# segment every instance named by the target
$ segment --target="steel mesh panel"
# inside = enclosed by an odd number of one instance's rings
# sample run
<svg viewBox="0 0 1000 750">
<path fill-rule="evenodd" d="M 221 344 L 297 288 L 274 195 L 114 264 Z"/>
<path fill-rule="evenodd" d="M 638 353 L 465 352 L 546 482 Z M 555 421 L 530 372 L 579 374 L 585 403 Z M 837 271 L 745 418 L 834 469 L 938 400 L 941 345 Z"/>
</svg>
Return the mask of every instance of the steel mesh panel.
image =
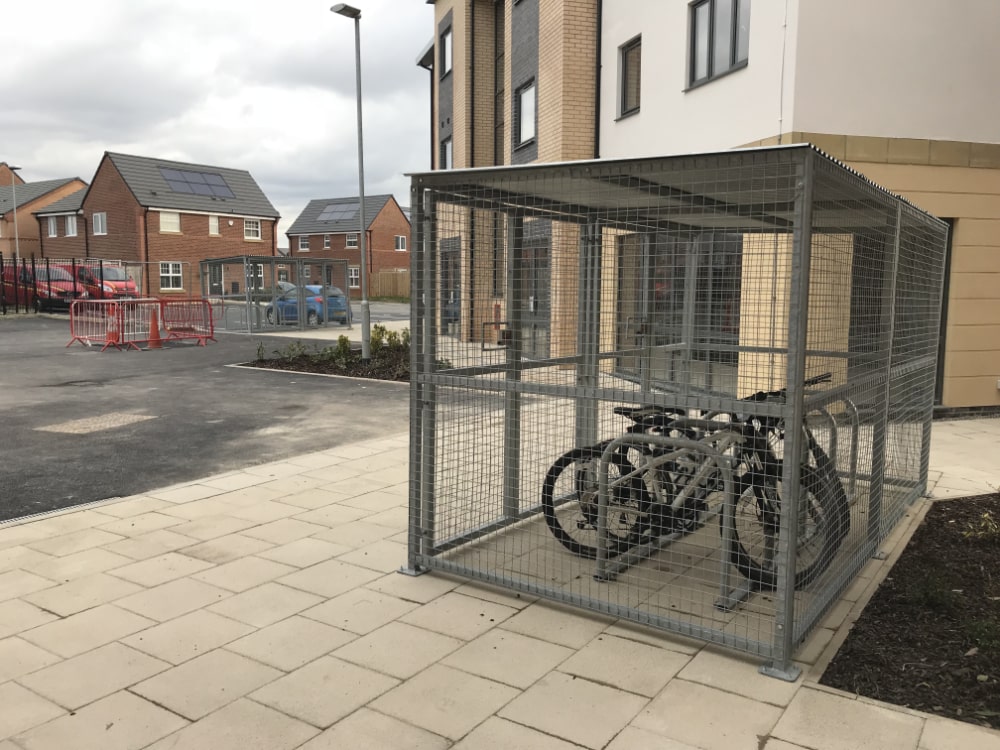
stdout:
<svg viewBox="0 0 1000 750">
<path fill-rule="evenodd" d="M 413 398 L 410 567 L 447 570 L 734 647 L 788 665 L 794 647 L 841 592 L 925 485 L 945 226 L 806 146 L 683 157 L 434 173 L 414 176 Z"/>
</svg>

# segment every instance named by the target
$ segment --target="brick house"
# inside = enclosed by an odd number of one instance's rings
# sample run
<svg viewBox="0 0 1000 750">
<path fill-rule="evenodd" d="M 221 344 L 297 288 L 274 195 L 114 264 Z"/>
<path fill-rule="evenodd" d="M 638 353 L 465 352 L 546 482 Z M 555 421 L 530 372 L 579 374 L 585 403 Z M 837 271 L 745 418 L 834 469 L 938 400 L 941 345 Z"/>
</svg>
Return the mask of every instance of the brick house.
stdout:
<svg viewBox="0 0 1000 750">
<path fill-rule="evenodd" d="M 290 257 L 347 260 L 350 294 L 352 298 L 360 298 L 360 284 L 359 200 L 355 197 L 311 200 L 286 232 L 289 242 Z M 365 196 L 366 239 L 368 255 L 367 262 L 369 278 L 381 271 L 410 268 L 410 222 L 392 195 Z"/>
<path fill-rule="evenodd" d="M 41 257 L 42 239 L 42 228 L 32 218 L 32 214 L 69 196 L 82 193 L 88 184 L 78 177 L 26 182 L 5 163 L 0 163 L 0 255 L 5 259 L 14 259 L 16 248 L 21 258 Z M 13 202 L 16 197 L 17 226 L 16 241 L 14 221 L 15 207 Z"/>
<path fill-rule="evenodd" d="M 144 269 L 141 293 L 148 295 L 199 294 L 202 288 L 199 263 L 203 259 L 247 255 L 276 256 L 276 225 L 280 216 L 248 171 L 106 152 L 78 208 L 69 201 L 39 215 L 40 226 L 75 214 L 84 237 L 45 236 L 45 257 L 92 257 L 141 264 Z"/>
</svg>

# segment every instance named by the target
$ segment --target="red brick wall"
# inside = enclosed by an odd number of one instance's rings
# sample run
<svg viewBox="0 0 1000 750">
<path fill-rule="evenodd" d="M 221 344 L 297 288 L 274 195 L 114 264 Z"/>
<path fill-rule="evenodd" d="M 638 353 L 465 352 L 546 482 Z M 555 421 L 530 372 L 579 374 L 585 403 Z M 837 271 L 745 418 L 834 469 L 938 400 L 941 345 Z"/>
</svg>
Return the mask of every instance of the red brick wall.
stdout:
<svg viewBox="0 0 1000 750">
<path fill-rule="evenodd" d="M 105 156 L 97 170 L 91 186 L 82 206 L 89 235 L 89 253 L 91 257 L 141 262 L 145 260 L 142 254 L 144 221 L 143 210 L 109 158 Z M 107 216 L 107 235 L 93 235 L 93 213 L 105 212 Z"/>
<path fill-rule="evenodd" d="M 390 200 L 375 217 L 367 236 L 370 263 L 369 276 L 381 270 L 410 267 L 410 225 L 402 211 L 394 200 Z M 299 250 L 299 236 L 289 236 L 290 257 L 295 258 L 320 260 L 325 259 L 347 260 L 349 266 L 360 266 L 360 237 L 357 248 L 346 248 L 347 234 L 330 234 L 330 249 L 324 249 L 324 235 L 309 235 L 309 250 L 303 251 Z M 406 236 L 407 251 L 395 251 L 395 235 Z M 361 288 L 350 289 L 350 296 L 357 299 L 361 297 Z"/>
<path fill-rule="evenodd" d="M 87 243 L 89 228 L 89 223 L 84 216 L 76 215 L 76 236 L 66 237 L 66 222 L 67 216 L 56 216 L 58 237 L 48 237 L 48 217 L 36 217 L 38 221 L 37 227 L 40 233 L 40 257 L 54 259 L 85 258 L 88 253 Z"/>
<path fill-rule="evenodd" d="M 274 238 L 275 220 L 260 219 L 261 237 L 260 241 L 244 239 L 244 218 L 219 215 L 219 235 L 209 235 L 209 216 L 201 214 L 180 214 L 180 232 L 160 232 L 160 215 L 158 211 L 149 211 L 148 216 L 149 230 L 148 234 L 150 277 L 153 281 L 150 291 L 153 295 L 177 293 L 186 295 L 190 293 L 201 294 L 200 261 L 205 259 L 249 255 L 274 255 Z M 184 263 L 184 290 L 160 290 L 158 280 L 158 263 L 168 261 Z"/>
</svg>

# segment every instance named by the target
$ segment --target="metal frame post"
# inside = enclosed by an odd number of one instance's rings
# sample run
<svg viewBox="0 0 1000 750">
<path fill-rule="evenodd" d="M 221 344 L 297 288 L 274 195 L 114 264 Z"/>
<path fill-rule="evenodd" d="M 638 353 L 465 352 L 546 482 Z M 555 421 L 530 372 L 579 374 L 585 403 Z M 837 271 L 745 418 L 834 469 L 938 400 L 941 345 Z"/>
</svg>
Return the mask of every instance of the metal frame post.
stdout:
<svg viewBox="0 0 1000 750">
<path fill-rule="evenodd" d="M 522 336 L 522 308 L 524 280 L 523 257 L 524 233 L 523 218 L 519 216 L 508 216 L 506 273 L 507 277 L 507 317 L 509 328 L 509 335 L 506 351 L 506 379 L 511 386 L 504 394 L 503 463 L 503 514 L 509 518 L 517 517 L 520 507 L 521 395 L 518 388 L 521 378 L 523 341 Z"/>
<path fill-rule="evenodd" d="M 601 299 L 602 243 L 601 225 L 597 222 L 591 222 L 580 227 L 578 278 L 577 341 L 576 348 L 580 358 L 576 374 L 576 388 L 593 389 L 599 385 L 599 367 Z M 574 445 L 590 445 L 597 441 L 598 429 L 597 408 L 596 399 L 579 397 L 574 400 L 576 433 Z"/>
<path fill-rule="evenodd" d="M 801 482 L 801 460 L 803 445 L 805 363 L 808 337 L 809 290 L 812 248 L 812 212 L 815 150 L 805 151 L 796 191 L 789 306 L 788 311 L 788 346 L 786 366 L 785 437 L 782 479 L 784 493 L 781 500 L 779 538 L 777 557 L 776 616 L 772 661 L 761 667 L 761 673 L 789 681 L 796 680 L 802 671 L 790 661 L 796 637 L 794 631 L 797 527 Z"/>
</svg>

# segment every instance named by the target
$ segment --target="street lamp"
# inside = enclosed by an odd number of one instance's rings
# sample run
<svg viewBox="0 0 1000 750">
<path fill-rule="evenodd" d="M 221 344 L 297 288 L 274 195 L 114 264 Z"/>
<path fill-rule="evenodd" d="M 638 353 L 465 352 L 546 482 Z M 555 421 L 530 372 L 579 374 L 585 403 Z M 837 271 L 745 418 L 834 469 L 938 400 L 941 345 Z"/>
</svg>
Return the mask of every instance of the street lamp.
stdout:
<svg viewBox="0 0 1000 750">
<path fill-rule="evenodd" d="M 365 211 L 363 145 L 362 110 L 361 60 L 360 53 L 360 9 L 343 3 L 339 3 L 329 8 L 333 12 L 354 20 L 355 30 L 357 122 L 359 197 L 360 243 L 361 262 L 360 267 L 362 301 L 361 300 L 362 323 L 362 361 L 369 361 L 371 357 L 370 346 L 370 315 L 368 295 L 367 251 Z"/>
<path fill-rule="evenodd" d="M 20 262 L 19 253 L 19 238 L 16 208 L 17 208 L 16 197 L 16 174 L 21 168 L 17 166 L 7 166 L 12 175 L 11 180 L 12 193 L 13 211 L 14 235 L 15 243 L 15 269 Z"/>
</svg>

